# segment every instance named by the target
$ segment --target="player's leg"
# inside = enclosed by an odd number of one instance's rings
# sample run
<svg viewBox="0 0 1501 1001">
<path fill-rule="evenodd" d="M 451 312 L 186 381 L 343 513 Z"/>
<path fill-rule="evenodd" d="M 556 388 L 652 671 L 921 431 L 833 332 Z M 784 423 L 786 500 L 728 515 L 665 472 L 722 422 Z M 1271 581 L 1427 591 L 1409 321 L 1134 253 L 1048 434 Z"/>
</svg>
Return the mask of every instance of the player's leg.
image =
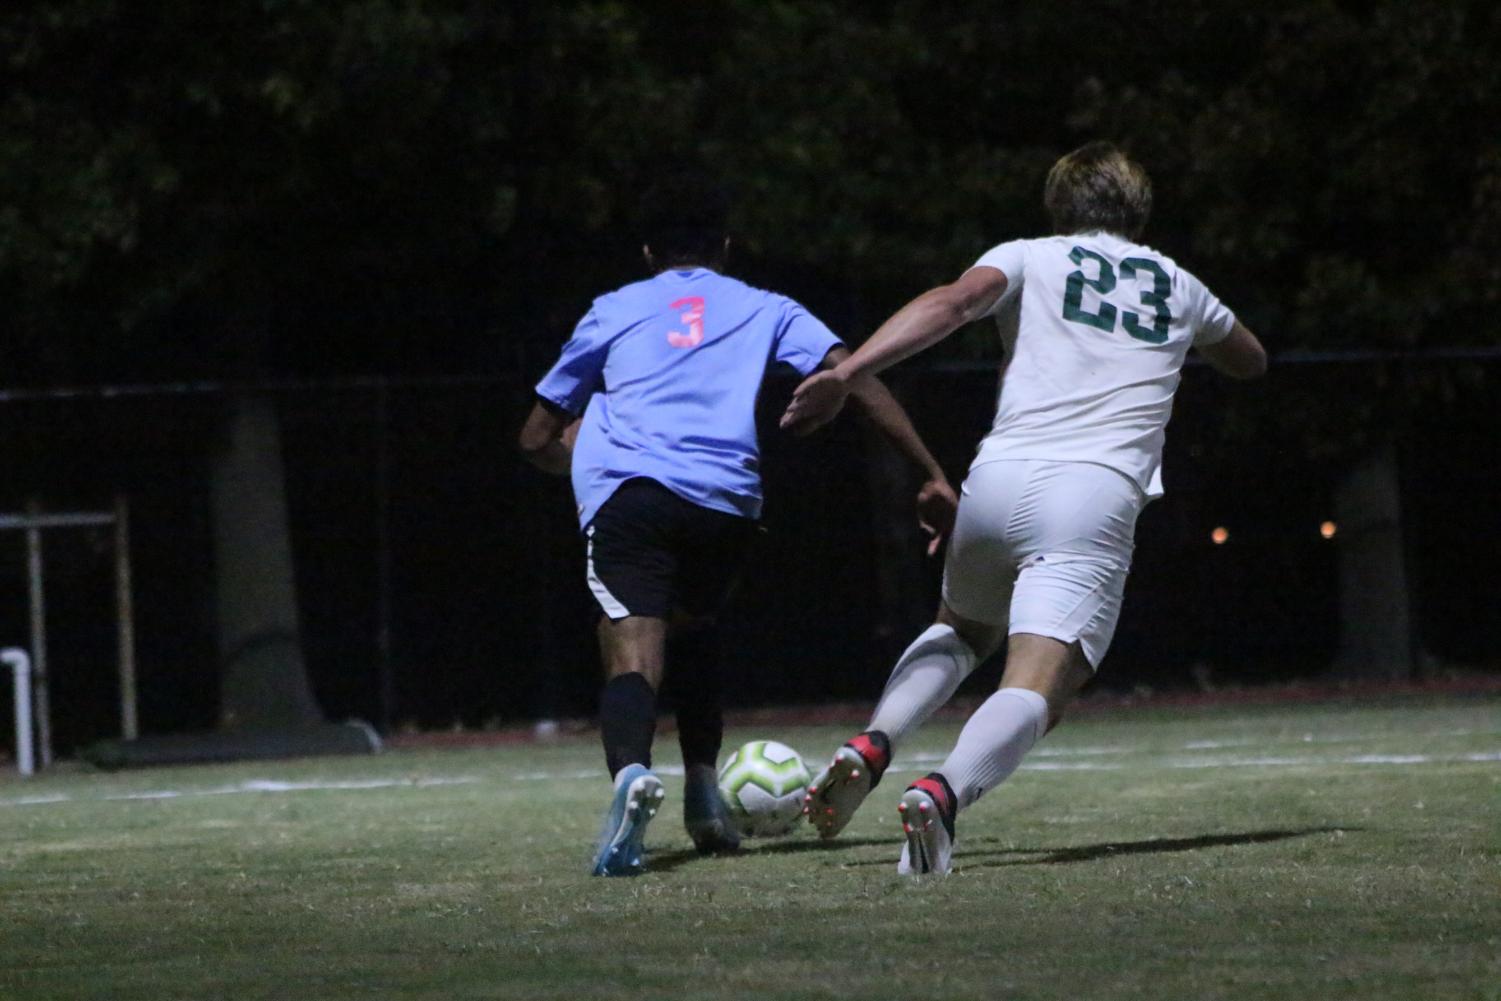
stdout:
<svg viewBox="0 0 1501 1001">
<path fill-rule="evenodd" d="M 1079 641 L 1067 642 L 1053 637 L 1018 632 L 1009 638 L 1007 664 L 997 691 L 971 715 L 946 761 L 938 770 L 955 794 L 955 809 L 965 809 L 1012 774 L 1028 751 L 1043 737 L 1094 673 Z"/>
<path fill-rule="evenodd" d="M 723 680 L 720 632 L 716 621 L 708 619 L 697 619 L 675 624 L 668 640 L 668 688 L 678 726 L 678 739 L 685 771 L 716 767 L 722 743 L 723 725 L 722 698 Z"/>
<path fill-rule="evenodd" d="M 649 768 L 657 715 L 656 694 L 663 678 L 667 637 L 667 622 L 664 618 L 634 615 L 615 620 L 602 616 L 597 629 L 607 680 L 601 694 L 599 712 L 601 735 L 608 769 L 613 779 L 627 765 L 640 764 Z"/>
<path fill-rule="evenodd" d="M 945 600 L 941 604 L 934 623 L 907 648 L 896 663 L 871 719 L 868 730 L 882 733 L 893 748 L 951 698 L 956 689 L 975 667 L 998 649 L 1005 632 L 1004 625 L 992 624 L 960 615 Z"/>
<path fill-rule="evenodd" d="M 999 689 L 971 715 L 947 759 L 937 770 L 909 786 L 898 807 L 908 842 L 898 866 L 899 873 L 941 873 L 950 871 L 957 813 L 1009 777 L 1093 673 L 1079 643 L 1067 643 L 1051 637 L 1018 633 L 1009 638 L 1006 668 Z"/>
<path fill-rule="evenodd" d="M 662 784 L 651 770 L 651 748 L 656 726 L 656 693 L 663 676 L 673 568 L 673 556 L 661 535 L 656 494 L 650 481 L 631 481 L 619 487 L 586 530 L 588 584 L 603 612 L 597 635 L 607 678 L 600 700 L 600 733 L 614 788 L 592 864 L 595 875 L 633 875 L 643 871 L 644 833 L 666 794 Z"/>
<path fill-rule="evenodd" d="M 651 746 L 656 724 L 656 690 L 662 680 L 667 622 L 661 617 L 628 615 L 615 620 L 602 616 L 599 627 L 601 652 L 608 678 L 600 699 L 601 736 L 613 784 L 612 798 L 597 842 L 591 870 L 595 875 L 612 876 L 636 875 L 644 870 L 644 836 L 647 825 L 655 815 L 665 797 L 665 789 L 651 768 Z"/>
<path fill-rule="evenodd" d="M 599 715 L 602 741 L 613 782 L 612 798 L 597 842 L 591 868 L 595 875 L 612 876 L 635 875 L 644 871 L 644 834 L 666 795 L 664 787 L 651 768 L 651 746 L 656 724 L 656 689 L 662 677 L 666 635 L 666 619 L 647 616 L 627 616 L 617 620 L 602 617 L 598 632 L 608 679 L 601 695 Z"/>
<path fill-rule="evenodd" d="M 893 747 L 949 700 L 961 682 L 984 660 L 996 651 L 1003 640 L 1018 564 L 1007 537 L 1027 463 L 1006 463 L 997 476 L 996 464 L 978 467 L 966 479 L 944 567 L 943 597 L 936 621 L 904 653 L 896 663 L 868 729 L 884 734 Z"/>
<path fill-rule="evenodd" d="M 935 623 L 921 634 L 899 657 L 867 728 L 837 749 L 831 761 L 810 783 L 803 810 L 821 837 L 832 838 L 842 831 L 871 791 L 878 785 L 898 743 L 950 699 L 961 682 L 998 647 L 1004 628 L 964 618 L 953 611 L 946 602 L 941 605 Z"/>
<path fill-rule="evenodd" d="M 669 639 L 668 654 L 669 664 L 668 689 L 671 693 L 684 769 L 683 815 L 685 828 L 699 851 L 704 854 L 732 851 L 739 847 L 739 840 L 717 788 L 717 763 L 722 743 L 723 725 L 722 698 L 722 671 L 718 625 L 711 620 L 694 620 L 680 626 Z"/>
<path fill-rule="evenodd" d="M 908 840 L 898 871 L 947 872 L 951 861 L 955 815 L 1009 777 L 1090 678 L 1109 645 L 1117 622 L 1130 560 L 1135 520 L 1143 499 L 1133 483 L 1110 470 L 1086 463 L 1041 464 L 1031 472 L 1018 509 L 1023 515 L 1012 528 L 1012 543 L 1027 555 L 1017 579 L 1011 605 L 1007 664 L 999 689 L 969 718 L 950 756 L 939 769 L 910 786 L 900 807 Z"/>
<path fill-rule="evenodd" d="M 718 791 L 717 766 L 723 735 L 722 688 L 722 653 L 719 618 L 733 591 L 758 530 L 752 521 L 697 507 L 684 512 L 680 567 L 676 589 L 678 612 L 668 646 L 668 672 L 685 772 L 684 825 L 697 849 L 704 855 L 738 849 L 740 840 Z"/>
<path fill-rule="evenodd" d="M 954 531 L 945 560 L 943 599 L 934 624 L 922 633 L 899 657 L 866 730 L 837 750 L 831 763 L 811 782 L 805 808 L 812 824 L 825 839 L 838 834 L 879 781 L 898 744 L 950 699 L 962 681 L 1001 645 L 1016 571 L 1016 561 L 1006 547 L 1006 532 L 1018 493 L 1018 472 L 1026 463 L 1005 463 L 1007 476 L 994 476 L 988 466 L 978 467 L 964 483 Z"/>
</svg>

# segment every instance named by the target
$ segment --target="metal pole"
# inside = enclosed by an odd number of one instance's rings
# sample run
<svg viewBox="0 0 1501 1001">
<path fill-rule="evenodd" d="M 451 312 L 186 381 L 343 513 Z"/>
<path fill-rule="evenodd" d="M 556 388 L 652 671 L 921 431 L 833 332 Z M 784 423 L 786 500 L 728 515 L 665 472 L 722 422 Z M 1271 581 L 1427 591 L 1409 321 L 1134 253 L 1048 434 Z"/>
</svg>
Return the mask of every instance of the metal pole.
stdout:
<svg viewBox="0 0 1501 1001">
<path fill-rule="evenodd" d="M 115 547 L 119 688 L 121 727 L 122 738 L 132 741 L 138 737 L 137 691 L 134 637 L 132 577 L 129 544 L 129 504 L 124 494 L 115 497 Z"/>
<path fill-rule="evenodd" d="M 41 767 L 46 768 L 52 764 L 52 753 L 45 627 L 45 595 L 43 583 L 43 564 L 42 537 L 40 528 L 33 526 L 26 528 L 30 608 L 30 621 L 37 742 Z"/>
<path fill-rule="evenodd" d="M 392 654 L 392 563 L 390 529 L 390 463 L 388 426 L 389 420 L 389 389 L 383 382 L 377 390 L 376 433 L 377 437 L 376 482 L 377 620 L 376 640 L 380 723 L 381 733 L 391 735 L 395 724 L 396 704 L 396 687 Z"/>
<path fill-rule="evenodd" d="M 14 715 L 16 758 L 19 773 L 24 776 L 31 776 L 35 771 L 32 729 L 31 700 L 31 661 L 26 652 L 18 648 L 7 648 L 0 652 L 0 660 L 12 667 L 14 679 Z"/>
</svg>

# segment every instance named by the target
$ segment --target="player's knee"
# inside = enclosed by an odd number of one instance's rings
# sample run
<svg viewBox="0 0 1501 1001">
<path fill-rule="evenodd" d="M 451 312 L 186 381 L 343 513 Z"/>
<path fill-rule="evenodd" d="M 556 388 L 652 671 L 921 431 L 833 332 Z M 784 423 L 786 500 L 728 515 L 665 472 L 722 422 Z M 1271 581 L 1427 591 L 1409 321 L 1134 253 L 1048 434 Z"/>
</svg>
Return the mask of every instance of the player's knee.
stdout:
<svg viewBox="0 0 1501 1001">
<path fill-rule="evenodd" d="M 613 659 L 607 666 L 607 672 L 610 680 L 631 675 L 639 675 L 655 692 L 660 686 L 663 672 L 660 665 L 654 666 L 648 663 L 634 662 L 624 659 Z"/>
<path fill-rule="evenodd" d="M 604 659 L 607 672 L 611 678 L 633 673 L 641 674 L 655 689 L 660 681 L 663 671 L 664 655 L 658 644 L 646 643 L 618 642 L 604 649 Z"/>
<path fill-rule="evenodd" d="M 986 624 L 957 615 L 946 603 L 941 605 L 936 620 L 937 624 L 949 626 L 959 638 L 973 651 L 977 663 L 986 659 L 998 649 L 1005 627 Z"/>
<path fill-rule="evenodd" d="M 1056 727 L 1085 684 L 1093 677 L 1093 669 L 1078 640 L 1071 643 L 1049 637 L 1023 633 L 1011 635 L 1008 647 L 1006 667 L 1000 683 L 1000 688 L 1019 687 L 1034 691 L 1046 700 L 1048 708 L 1048 731 Z"/>
<path fill-rule="evenodd" d="M 611 678 L 633 673 L 641 674 L 653 688 L 658 687 L 662 677 L 665 652 L 663 638 L 666 630 L 655 628 L 635 628 L 617 623 L 612 625 L 602 624 L 600 632 L 600 648 L 607 675 Z"/>
</svg>

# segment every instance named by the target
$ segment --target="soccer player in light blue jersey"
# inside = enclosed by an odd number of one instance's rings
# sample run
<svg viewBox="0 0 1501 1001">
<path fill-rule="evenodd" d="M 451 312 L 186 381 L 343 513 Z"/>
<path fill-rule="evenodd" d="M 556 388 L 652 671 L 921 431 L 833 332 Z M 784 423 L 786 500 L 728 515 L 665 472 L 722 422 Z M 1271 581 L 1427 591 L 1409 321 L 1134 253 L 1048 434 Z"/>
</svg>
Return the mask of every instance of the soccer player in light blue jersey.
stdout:
<svg viewBox="0 0 1501 1001">
<path fill-rule="evenodd" d="M 684 174 L 662 182 L 648 198 L 645 256 L 653 276 L 597 298 L 537 388 L 537 399 L 518 441 L 528 460 L 550 473 L 570 473 L 586 547 L 588 584 L 602 611 L 598 634 L 608 678 L 600 700 L 601 736 L 615 791 L 593 862 L 595 875 L 633 875 L 643 871 L 643 833 L 666 793 L 650 766 L 658 690 L 667 672 L 675 689 L 679 739 L 685 766 L 684 820 L 697 849 L 707 854 L 739 846 L 717 791 L 716 766 L 722 732 L 716 621 L 742 565 L 763 506 L 754 405 L 769 367 L 785 363 L 804 376 L 836 366 L 849 352 L 821 321 L 788 297 L 750 287 L 722 273 L 726 250 L 726 199 L 712 184 Z M 872 378 L 857 381 L 851 393 L 874 421 L 925 474 L 918 500 L 919 519 L 936 546 L 952 523 L 957 500 L 942 471 L 884 385 Z"/>
</svg>

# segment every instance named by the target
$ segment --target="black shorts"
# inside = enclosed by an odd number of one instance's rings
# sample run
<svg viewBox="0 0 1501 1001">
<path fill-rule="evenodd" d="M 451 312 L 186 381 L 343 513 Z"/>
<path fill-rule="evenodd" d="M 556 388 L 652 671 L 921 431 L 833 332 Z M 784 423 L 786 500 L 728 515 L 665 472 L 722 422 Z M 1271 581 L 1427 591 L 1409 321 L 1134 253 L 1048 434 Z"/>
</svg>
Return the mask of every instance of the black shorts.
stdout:
<svg viewBox="0 0 1501 1001">
<path fill-rule="evenodd" d="M 759 528 L 754 520 L 703 507 L 683 499 L 653 479 L 637 478 L 623 483 L 599 509 L 586 530 L 588 585 L 605 614 L 614 621 L 631 615 L 668 619 L 675 610 L 697 618 L 717 613 L 728 599 Z"/>
</svg>

